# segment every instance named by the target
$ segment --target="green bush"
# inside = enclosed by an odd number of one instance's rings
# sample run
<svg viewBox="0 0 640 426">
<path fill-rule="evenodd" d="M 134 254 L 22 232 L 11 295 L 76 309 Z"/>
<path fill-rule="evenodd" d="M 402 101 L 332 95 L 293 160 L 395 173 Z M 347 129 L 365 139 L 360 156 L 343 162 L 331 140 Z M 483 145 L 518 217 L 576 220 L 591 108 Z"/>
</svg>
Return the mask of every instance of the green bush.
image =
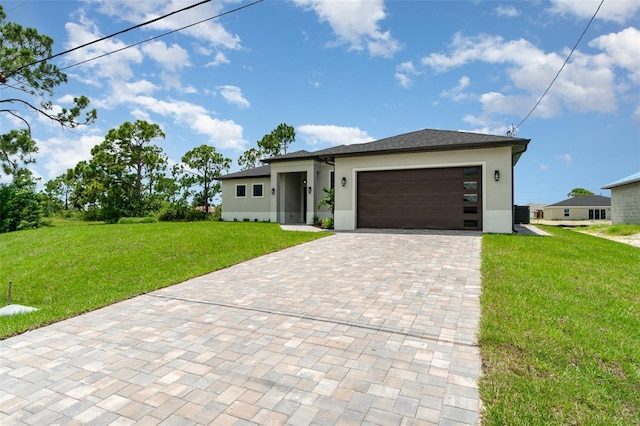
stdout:
<svg viewBox="0 0 640 426">
<path fill-rule="evenodd" d="M 324 229 L 333 229 L 334 223 L 333 218 L 329 217 L 321 220 L 321 227 Z"/>
</svg>

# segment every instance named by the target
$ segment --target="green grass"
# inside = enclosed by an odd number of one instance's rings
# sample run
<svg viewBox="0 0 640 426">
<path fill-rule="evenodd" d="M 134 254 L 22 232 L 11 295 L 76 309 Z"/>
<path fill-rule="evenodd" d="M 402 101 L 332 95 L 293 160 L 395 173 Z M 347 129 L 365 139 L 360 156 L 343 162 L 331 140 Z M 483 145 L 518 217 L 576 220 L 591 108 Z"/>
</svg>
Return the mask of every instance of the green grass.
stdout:
<svg viewBox="0 0 640 426">
<path fill-rule="evenodd" d="M 621 425 L 640 424 L 640 249 L 620 243 L 568 230 L 544 227 L 553 237 L 490 235 L 483 236 L 482 272 L 483 282 L 480 342 L 483 362 L 483 375 L 479 383 L 481 396 L 485 406 L 484 420 L 486 425 L 542 425 L 565 424 L 588 425 Z"/>
<path fill-rule="evenodd" d="M 607 235 L 616 236 L 627 236 L 636 234 L 640 232 L 640 225 L 628 224 L 623 225 L 595 225 L 584 228 L 583 230 L 587 232 L 598 233 L 603 233 Z"/>
<path fill-rule="evenodd" d="M 77 226 L 72 222 L 60 221 L 58 226 L 4 234 L 0 234 L 0 307 L 6 305 L 9 280 L 13 283 L 12 303 L 38 308 L 39 312 L 0 317 L 0 339 L 92 310 L 141 294 L 161 288 L 271 252 L 327 235 L 323 233 L 285 232 L 276 224 L 261 223 L 202 222 Z"/>
</svg>

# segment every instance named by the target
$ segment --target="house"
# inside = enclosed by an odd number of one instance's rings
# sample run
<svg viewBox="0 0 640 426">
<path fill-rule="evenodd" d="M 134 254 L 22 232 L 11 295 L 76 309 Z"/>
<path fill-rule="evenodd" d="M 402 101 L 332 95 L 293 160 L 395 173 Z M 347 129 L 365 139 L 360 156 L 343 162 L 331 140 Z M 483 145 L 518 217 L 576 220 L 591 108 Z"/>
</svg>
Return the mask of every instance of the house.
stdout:
<svg viewBox="0 0 640 426">
<path fill-rule="evenodd" d="M 527 206 L 529 206 L 530 218 L 531 220 L 538 219 L 543 219 L 544 217 L 544 208 L 547 204 L 532 203 L 528 203 Z"/>
<path fill-rule="evenodd" d="M 611 212 L 611 198 L 599 195 L 587 195 L 585 196 L 578 196 L 572 197 L 554 204 L 548 205 L 543 208 L 545 220 L 606 220 L 610 218 Z"/>
<path fill-rule="evenodd" d="M 602 189 L 611 189 L 611 214 L 612 224 L 640 224 L 640 172 L 634 174 L 602 187 Z"/>
<path fill-rule="evenodd" d="M 223 220 L 266 220 L 283 224 L 296 223 L 312 224 L 315 218 L 330 217 L 330 212 L 324 207 L 318 210 L 317 205 L 324 195 L 323 187 L 334 188 L 335 199 L 334 226 L 335 230 L 353 230 L 359 228 L 387 228 L 476 230 L 494 233 L 511 233 L 513 228 L 513 168 L 529 143 L 529 139 L 442 130 L 425 129 L 367 143 L 344 145 L 313 152 L 299 151 L 266 159 L 267 165 L 219 177 L 222 188 Z"/>
</svg>

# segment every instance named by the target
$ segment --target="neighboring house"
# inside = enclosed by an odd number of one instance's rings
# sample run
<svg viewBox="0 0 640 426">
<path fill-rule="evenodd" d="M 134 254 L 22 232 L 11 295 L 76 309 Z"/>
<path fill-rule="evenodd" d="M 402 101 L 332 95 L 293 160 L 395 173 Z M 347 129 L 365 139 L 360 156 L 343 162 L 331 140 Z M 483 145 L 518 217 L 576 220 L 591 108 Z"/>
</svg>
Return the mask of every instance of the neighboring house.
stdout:
<svg viewBox="0 0 640 426">
<path fill-rule="evenodd" d="M 548 205 L 544 207 L 544 220 L 605 220 L 610 219 L 611 213 L 611 198 L 599 195 L 588 195 L 586 196 L 575 196 L 554 204 Z"/>
<path fill-rule="evenodd" d="M 547 204 L 529 203 L 525 205 L 529 206 L 530 218 L 531 219 L 543 219 L 544 217 L 544 208 Z"/>
<path fill-rule="evenodd" d="M 640 172 L 634 174 L 602 187 L 602 189 L 611 189 L 611 214 L 612 224 L 640 224 Z"/>
<path fill-rule="evenodd" d="M 317 204 L 324 195 L 322 188 L 335 188 L 334 229 L 339 230 L 353 230 L 359 228 L 453 229 L 474 230 L 496 233 L 511 233 L 513 228 L 513 168 L 529 143 L 529 139 L 451 131 L 426 129 L 366 143 L 340 146 L 313 152 L 300 151 L 266 159 L 265 166 L 220 177 L 222 189 L 222 220 L 266 220 L 283 224 L 296 223 L 312 224 L 314 219 L 331 216 L 326 207 L 318 209 Z"/>
</svg>

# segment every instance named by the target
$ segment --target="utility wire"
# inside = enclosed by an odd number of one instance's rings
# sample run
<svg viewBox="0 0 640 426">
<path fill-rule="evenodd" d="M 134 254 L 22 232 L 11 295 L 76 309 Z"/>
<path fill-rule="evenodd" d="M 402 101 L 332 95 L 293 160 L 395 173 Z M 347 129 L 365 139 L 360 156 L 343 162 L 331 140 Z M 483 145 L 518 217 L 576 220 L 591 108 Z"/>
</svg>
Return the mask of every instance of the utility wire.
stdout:
<svg viewBox="0 0 640 426">
<path fill-rule="evenodd" d="M 233 13 L 252 6 L 265 0 L 257 0 L 253 2 L 219 14 L 199 21 L 177 29 L 157 35 L 121 48 L 116 50 L 105 53 L 98 56 L 87 59 L 59 69 L 63 71 L 88 62 L 108 56 L 115 53 L 128 49 L 132 47 L 152 41 L 156 39 L 160 38 L 205 22 L 211 20 Z"/>
<path fill-rule="evenodd" d="M 517 126 L 513 126 L 508 132 L 508 134 L 514 134 L 521 125 L 525 122 L 538 106 L 551 88 L 568 62 L 574 52 L 593 21 L 598 13 L 601 7 L 605 0 L 602 0 L 576 43 L 561 67 L 547 88 L 539 99 L 533 107 Z"/>
<path fill-rule="evenodd" d="M 5 79 L 18 72 L 24 69 L 66 54 L 99 42 L 127 32 L 150 24 L 166 18 L 175 14 L 188 10 L 209 2 L 212 0 L 204 0 L 197 3 L 164 15 L 130 27 L 112 34 L 78 46 L 73 48 L 30 63 L 22 66 L 10 72 L 4 73 L 4 77 Z"/>
</svg>

